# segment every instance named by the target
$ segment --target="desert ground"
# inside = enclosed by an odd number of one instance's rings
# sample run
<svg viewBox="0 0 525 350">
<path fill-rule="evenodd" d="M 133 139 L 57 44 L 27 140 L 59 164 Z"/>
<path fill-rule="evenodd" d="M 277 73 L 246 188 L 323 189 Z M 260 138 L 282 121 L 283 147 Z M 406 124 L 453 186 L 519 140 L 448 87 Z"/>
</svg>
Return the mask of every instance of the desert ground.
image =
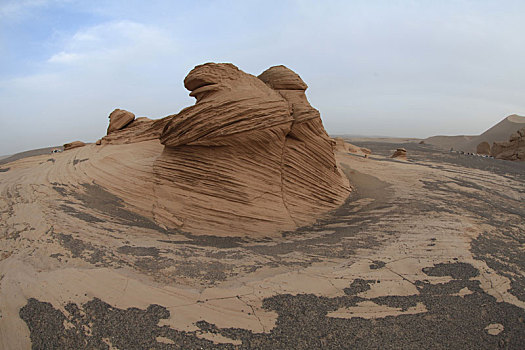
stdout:
<svg viewBox="0 0 525 350">
<path fill-rule="evenodd" d="M 108 163 L 117 161 L 117 155 L 130 147 L 145 153 L 161 148 L 157 139 L 128 145 L 89 145 L 56 154 L 31 156 L 0 165 L 0 349 L 309 349 L 386 348 L 396 349 L 523 348 L 525 334 L 525 164 L 450 153 L 415 143 L 398 144 L 373 141 L 352 141 L 373 151 L 368 158 L 339 151 L 335 158 L 354 189 L 342 206 L 310 225 L 291 231 L 259 237 L 195 234 L 158 225 L 111 189 L 92 179 L 101 178 Z M 407 161 L 389 158 L 397 146 L 407 148 Z"/>
</svg>

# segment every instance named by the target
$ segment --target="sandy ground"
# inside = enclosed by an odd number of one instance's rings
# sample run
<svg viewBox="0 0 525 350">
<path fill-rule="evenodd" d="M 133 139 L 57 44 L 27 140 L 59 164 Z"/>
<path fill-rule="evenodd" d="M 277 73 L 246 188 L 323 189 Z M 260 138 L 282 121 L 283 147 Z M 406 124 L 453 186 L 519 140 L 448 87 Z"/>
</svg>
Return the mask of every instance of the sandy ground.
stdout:
<svg viewBox="0 0 525 350">
<path fill-rule="evenodd" d="M 352 141 L 359 146 L 370 148 L 375 153 L 369 158 L 340 153 L 337 159 L 356 189 L 346 203 L 330 216 L 309 227 L 271 237 L 219 237 L 212 234 L 199 236 L 159 227 L 89 176 L 91 167 L 97 158 L 94 144 L 59 154 L 26 158 L 0 165 L 0 349 L 145 349 L 312 349 L 383 348 L 387 349 L 522 348 L 525 340 L 525 170 L 524 164 L 443 153 L 425 145 Z M 388 157 L 396 146 L 408 149 L 408 161 L 393 160 Z"/>
</svg>

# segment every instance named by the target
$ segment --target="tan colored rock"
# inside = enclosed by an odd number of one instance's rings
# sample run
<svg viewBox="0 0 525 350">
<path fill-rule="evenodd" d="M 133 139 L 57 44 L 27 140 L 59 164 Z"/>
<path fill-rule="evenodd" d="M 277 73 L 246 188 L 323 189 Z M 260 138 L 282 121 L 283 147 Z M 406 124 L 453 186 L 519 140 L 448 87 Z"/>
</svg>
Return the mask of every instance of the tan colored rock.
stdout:
<svg viewBox="0 0 525 350">
<path fill-rule="evenodd" d="M 269 88 L 257 78 L 241 71 L 232 64 L 221 64 L 209 63 L 194 68 L 185 79 L 185 86 L 197 100 L 195 105 L 184 109 L 169 121 L 160 137 L 161 143 L 169 147 L 175 147 L 185 145 L 217 146 L 238 143 L 239 138 L 261 134 L 272 134 L 271 128 L 282 129 L 282 133 L 287 133 L 293 120 L 288 110 L 288 105 L 279 94 Z"/>
<path fill-rule="evenodd" d="M 109 115 L 110 123 L 107 130 L 108 135 L 113 132 L 125 128 L 129 124 L 135 119 L 135 115 L 128 111 L 120 109 L 116 109 Z"/>
<path fill-rule="evenodd" d="M 506 160 L 519 161 L 525 161 L 525 127 L 520 129 L 516 132 L 511 135 L 508 142 L 494 142 L 491 150 L 491 154 L 494 158 Z"/>
<path fill-rule="evenodd" d="M 341 137 L 337 137 L 333 139 L 333 140 L 335 144 L 335 150 L 339 151 L 340 152 L 346 152 L 354 154 L 363 155 L 368 155 L 372 153 L 370 149 L 364 148 L 359 147 L 347 142 Z"/>
<path fill-rule="evenodd" d="M 63 145 L 64 149 L 64 151 L 69 150 L 75 148 L 82 147 L 86 145 L 84 142 L 80 141 L 72 141 L 74 142 L 67 143 Z"/>
<path fill-rule="evenodd" d="M 333 141 L 335 145 L 335 150 L 339 151 L 340 152 L 348 152 L 348 148 L 350 144 L 346 143 L 342 137 L 337 137 L 333 139 Z"/>
<path fill-rule="evenodd" d="M 97 145 L 101 145 L 102 143 L 102 139 L 98 139 L 95 144 Z"/>
<path fill-rule="evenodd" d="M 488 142 L 484 141 L 480 143 L 479 143 L 476 148 L 476 152 L 477 154 L 486 155 L 490 155 L 490 145 Z"/>
<path fill-rule="evenodd" d="M 103 144 L 124 144 L 140 142 L 149 140 L 158 139 L 165 125 L 173 116 L 169 116 L 158 120 L 154 120 L 144 117 L 137 118 L 130 123 L 124 128 L 110 133 L 102 138 Z"/>
<path fill-rule="evenodd" d="M 335 160 L 333 142 L 324 130 L 318 111 L 309 105 L 304 92 L 306 85 L 295 73 L 282 66 L 270 69 L 262 74 L 263 80 L 243 72 L 233 65 L 209 63 L 193 68 L 184 81 L 186 87 L 196 99 L 196 104 L 169 118 L 160 136 L 164 150 L 155 162 L 154 169 L 157 186 L 155 192 L 158 196 L 156 219 L 167 226 L 175 226 L 197 233 L 205 233 L 213 230 L 222 234 L 244 232 L 248 234 L 289 230 L 314 222 L 319 216 L 339 206 L 347 196 L 350 190 L 346 177 L 342 176 Z M 271 86 L 287 88 L 283 90 L 273 90 Z"/>
<path fill-rule="evenodd" d="M 392 154 L 391 158 L 401 158 L 406 159 L 407 157 L 407 153 L 406 149 L 402 148 L 397 148 L 397 150 Z"/>
<path fill-rule="evenodd" d="M 276 66 L 270 68 L 261 74 L 259 78 L 282 95 L 289 105 L 289 109 L 294 120 L 290 131 L 286 136 L 283 158 L 283 201 L 288 209 L 293 220 L 299 226 L 311 222 L 312 217 L 320 214 L 328 209 L 334 209 L 343 202 L 349 192 L 345 177 L 340 173 L 335 159 L 333 142 L 326 132 L 322 123 L 319 111 L 312 107 L 308 101 L 305 92 L 307 86 L 295 72 L 283 66 Z"/>
<path fill-rule="evenodd" d="M 278 90 L 300 90 L 305 91 L 308 87 L 306 83 L 301 79 L 299 75 L 282 65 L 272 67 L 264 72 L 257 77 L 267 84 L 273 89 Z"/>
</svg>

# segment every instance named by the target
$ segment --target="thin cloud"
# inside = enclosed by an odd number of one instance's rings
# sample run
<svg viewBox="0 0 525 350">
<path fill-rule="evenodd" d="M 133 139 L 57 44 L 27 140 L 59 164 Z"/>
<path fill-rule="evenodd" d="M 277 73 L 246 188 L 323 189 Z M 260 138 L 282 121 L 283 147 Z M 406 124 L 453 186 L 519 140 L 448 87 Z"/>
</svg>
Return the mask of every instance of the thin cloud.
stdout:
<svg viewBox="0 0 525 350">
<path fill-rule="evenodd" d="M 70 53 L 62 51 L 50 57 L 51 58 L 47 61 L 50 63 L 64 63 L 69 64 L 74 62 L 77 61 L 83 57 L 82 55 L 75 53 Z"/>
</svg>

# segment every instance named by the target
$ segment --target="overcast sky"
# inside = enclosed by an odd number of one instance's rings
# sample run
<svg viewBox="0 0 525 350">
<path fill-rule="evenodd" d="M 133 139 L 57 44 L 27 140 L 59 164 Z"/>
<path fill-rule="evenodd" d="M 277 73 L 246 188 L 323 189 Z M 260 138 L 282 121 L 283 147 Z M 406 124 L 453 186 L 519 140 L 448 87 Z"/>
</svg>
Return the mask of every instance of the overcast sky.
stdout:
<svg viewBox="0 0 525 350">
<path fill-rule="evenodd" d="M 109 113 L 116 108 L 126 109 L 140 116 L 158 118 L 175 113 L 194 102 L 182 85 L 184 77 L 196 65 L 207 62 L 232 62 L 245 72 L 257 75 L 272 65 L 283 64 L 297 72 L 309 86 L 307 94 L 312 105 L 320 110 L 325 127 L 331 134 L 379 135 L 413 137 L 425 137 L 438 134 L 479 134 L 512 113 L 525 115 L 525 1 L 283 1 L 148 1 L 0 0 L 0 155 L 78 140 L 93 142 L 105 134 Z"/>
</svg>

